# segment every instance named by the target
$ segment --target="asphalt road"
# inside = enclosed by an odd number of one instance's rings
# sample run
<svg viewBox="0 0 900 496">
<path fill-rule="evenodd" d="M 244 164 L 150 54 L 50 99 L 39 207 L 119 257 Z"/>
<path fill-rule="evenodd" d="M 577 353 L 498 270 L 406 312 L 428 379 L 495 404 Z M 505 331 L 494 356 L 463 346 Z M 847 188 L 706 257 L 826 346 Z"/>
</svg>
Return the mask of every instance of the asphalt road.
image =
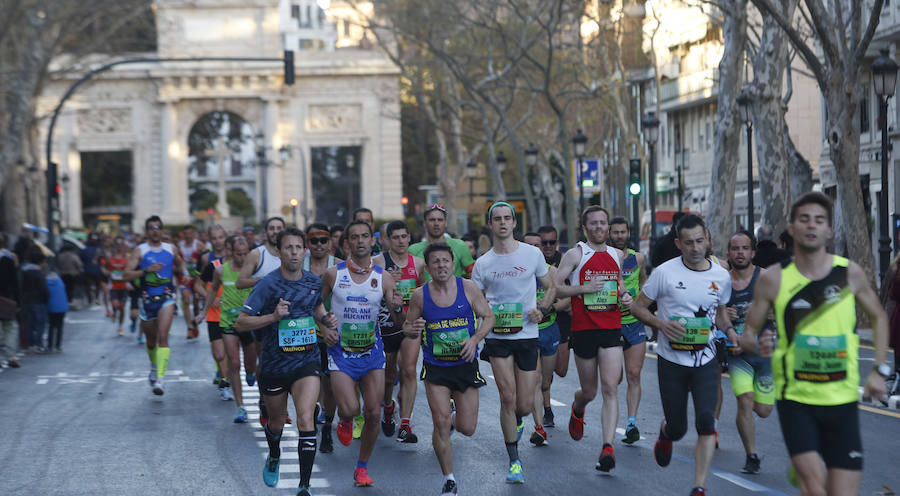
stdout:
<svg viewBox="0 0 900 496">
<path fill-rule="evenodd" d="M 113 324 L 97 308 L 68 314 L 62 354 L 26 356 L 21 369 L 2 369 L 0 380 L 0 493 L 7 495 L 77 495 L 136 494 L 141 495 L 294 494 L 299 478 L 296 459 L 296 428 L 285 428 L 281 482 L 276 490 L 263 485 L 261 471 L 267 448 L 256 418 L 256 389 L 250 387 L 246 397 L 252 420 L 249 424 L 234 424 L 235 403 L 222 401 L 211 380 L 215 371 L 204 332 L 198 342 L 187 342 L 183 318 L 177 318 L 170 338 L 172 351 L 165 397 L 153 397 L 147 382 L 148 360 L 143 347 L 136 344 L 135 335 L 117 336 Z M 454 470 L 462 494 L 495 495 L 594 494 L 665 495 L 690 493 L 693 474 L 693 449 L 696 434 L 691 432 L 676 445 L 672 465 L 662 469 L 654 463 L 652 451 L 662 413 L 658 395 L 655 357 L 648 353 L 643 374 L 644 393 L 637 424 L 645 438 L 632 447 L 616 442 L 617 466 L 610 475 L 601 475 L 593 469 L 600 450 L 600 401 L 587 406 L 585 438 L 573 442 L 565 429 L 569 407 L 578 384 L 573 364 L 567 378 L 556 378 L 552 391 L 558 428 L 549 430 L 550 446 L 535 448 L 526 441 L 533 427 L 528 420 L 520 449 L 527 483 L 523 486 L 505 485 L 507 459 L 499 427 L 499 400 L 489 364 L 482 362 L 482 371 L 490 384 L 480 390 L 479 426 L 473 438 L 453 434 Z M 380 435 L 368 470 L 376 486 L 364 489 L 353 488 L 352 475 L 358 452 L 358 441 L 346 448 L 335 441 L 335 453 L 317 455 L 312 484 L 314 495 L 350 495 L 439 494 L 442 478 L 430 444 L 431 422 L 423 387 L 419 388 L 412 425 L 419 438 L 418 445 L 403 445 Z M 757 421 L 757 450 L 762 458 L 762 472 L 757 475 L 740 474 L 745 455 L 734 424 L 735 402 L 727 378 L 723 380 L 725 399 L 719 427 L 720 449 L 716 452 L 707 488 L 710 495 L 799 494 L 787 481 L 788 458 L 775 415 Z M 864 406 L 860 413 L 866 462 L 861 494 L 879 494 L 885 485 L 900 493 L 900 476 L 896 456 L 900 430 L 900 410 Z M 620 428 L 625 426 L 625 384 L 620 389 Z M 861 367 L 870 370 L 872 350 L 864 349 Z"/>
</svg>

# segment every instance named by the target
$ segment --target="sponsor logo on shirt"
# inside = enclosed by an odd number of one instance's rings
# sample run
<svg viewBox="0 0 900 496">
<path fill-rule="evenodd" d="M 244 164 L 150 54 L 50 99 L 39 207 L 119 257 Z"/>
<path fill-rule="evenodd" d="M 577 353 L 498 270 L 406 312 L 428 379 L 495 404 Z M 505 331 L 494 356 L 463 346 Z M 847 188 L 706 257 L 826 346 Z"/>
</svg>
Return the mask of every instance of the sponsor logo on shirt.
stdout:
<svg viewBox="0 0 900 496">
<path fill-rule="evenodd" d="M 514 265 L 513 270 L 503 271 L 495 271 L 491 272 L 493 279 L 497 280 L 507 278 L 513 278 L 518 277 L 526 273 L 528 269 Z"/>
<path fill-rule="evenodd" d="M 371 282 L 371 287 L 373 288 L 377 288 L 378 286 L 378 280 L 376 279 L 372 279 Z"/>
<path fill-rule="evenodd" d="M 684 285 L 682 281 L 679 281 L 677 285 L 676 284 L 675 289 L 687 289 Z"/>
<path fill-rule="evenodd" d="M 366 297 L 362 296 L 354 296 L 350 295 L 352 296 L 347 296 L 347 301 L 357 302 L 362 303 L 368 303 L 369 301 Z"/>
</svg>

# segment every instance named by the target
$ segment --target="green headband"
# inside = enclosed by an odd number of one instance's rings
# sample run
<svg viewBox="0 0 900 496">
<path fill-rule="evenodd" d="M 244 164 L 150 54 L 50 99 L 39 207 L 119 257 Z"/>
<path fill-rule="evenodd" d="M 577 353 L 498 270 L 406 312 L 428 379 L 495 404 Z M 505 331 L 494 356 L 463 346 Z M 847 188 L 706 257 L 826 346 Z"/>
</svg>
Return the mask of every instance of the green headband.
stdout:
<svg viewBox="0 0 900 496">
<path fill-rule="evenodd" d="M 511 211 L 514 217 L 515 213 L 515 207 L 512 205 L 504 201 L 497 201 L 490 206 L 488 213 L 488 219 L 491 220 L 493 210 L 497 207 L 501 207 L 504 206 L 510 208 Z"/>
</svg>

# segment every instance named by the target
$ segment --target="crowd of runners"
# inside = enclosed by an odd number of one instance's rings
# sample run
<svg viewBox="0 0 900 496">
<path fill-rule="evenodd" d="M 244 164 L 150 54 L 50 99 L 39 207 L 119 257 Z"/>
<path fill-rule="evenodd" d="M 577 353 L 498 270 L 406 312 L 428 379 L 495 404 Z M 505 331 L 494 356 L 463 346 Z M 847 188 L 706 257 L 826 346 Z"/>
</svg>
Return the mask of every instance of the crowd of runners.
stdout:
<svg viewBox="0 0 900 496">
<path fill-rule="evenodd" d="M 642 392 L 641 375 L 648 340 L 656 340 L 658 382 L 663 411 L 654 448 L 655 462 L 664 467 L 671 462 L 673 445 L 688 432 L 688 396 L 693 403 L 697 439 L 692 495 L 703 495 L 717 443 L 722 373 L 727 368 L 738 407 L 735 420 L 746 454 L 744 474 L 759 474 L 762 462 L 756 453 L 754 413 L 763 419 L 776 410 L 796 481 L 806 495 L 858 493 L 863 463 L 857 408 L 860 384 L 868 396 L 881 397 L 893 368 L 886 363 L 888 319 L 860 266 L 825 250 L 833 234 L 833 206 L 825 195 L 809 192 L 792 205 L 788 227 L 794 252 L 768 268 L 753 265 L 756 241 L 752 232 L 734 232 L 721 259 L 712 253 L 709 232 L 699 215 L 680 215 L 672 227 L 675 255 L 651 268 L 649 257 L 629 247 L 632 225 L 599 206 L 589 206 L 580 215 L 583 240 L 561 253 L 559 231 L 551 225 L 520 234 L 513 205 L 499 200 L 486 213 L 492 248 L 476 257 L 475 245 L 448 235 L 446 209 L 432 204 L 424 212 L 425 237 L 416 244 L 405 221 L 385 222 L 377 232 L 372 211 L 359 208 L 345 227 L 312 223 L 302 230 L 277 217 L 267 219 L 258 243 L 251 229 L 228 234 L 220 225 L 210 226 L 201 241 L 193 228 L 169 234 L 158 216 L 147 218 L 143 240 L 132 248 L 117 238 L 107 264 L 112 308 L 121 323 L 128 299 L 150 361 L 149 383 L 154 395 L 164 395 L 171 340 L 169 333 L 179 299 L 191 340 L 205 321 L 220 394 L 237 405 L 234 423 L 248 422 L 242 388 L 260 389 L 260 419 L 270 451 L 261 472 L 265 485 L 275 486 L 279 478 L 280 442 L 285 423 L 297 422 L 300 471 L 298 495 L 307 496 L 315 455 L 334 451 L 333 430 L 344 447 L 359 437 L 359 459 L 351 477 L 357 486 L 373 485 L 367 466 L 380 432 L 402 443 L 418 443 L 411 419 L 419 381 L 423 383 L 433 422 L 431 439 L 443 476 L 440 495 L 458 494 L 450 433 L 473 436 L 479 419 L 479 389 L 487 384 L 480 370 L 489 364 L 500 402 L 500 422 L 508 460 L 507 483 L 525 484 L 526 463 L 518 447 L 530 419 L 530 442 L 538 447 L 550 442 L 546 430 L 557 426 L 549 398 L 554 376 L 566 376 L 572 355 L 580 384 L 565 422 L 572 440 L 583 439 L 586 409 L 597 400 L 603 434 L 595 469 L 607 473 L 616 468 L 616 444 L 633 444 L 641 438 L 637 419 Z M 875 343 L 875 369 L 860 377 L 856 309 L 869 315 Z M 617 442 L 619 384 L 627 388 L 625 436 Z M 288 417 L 288 397 L 293 401 L 297 419 Z"/>
</svg>

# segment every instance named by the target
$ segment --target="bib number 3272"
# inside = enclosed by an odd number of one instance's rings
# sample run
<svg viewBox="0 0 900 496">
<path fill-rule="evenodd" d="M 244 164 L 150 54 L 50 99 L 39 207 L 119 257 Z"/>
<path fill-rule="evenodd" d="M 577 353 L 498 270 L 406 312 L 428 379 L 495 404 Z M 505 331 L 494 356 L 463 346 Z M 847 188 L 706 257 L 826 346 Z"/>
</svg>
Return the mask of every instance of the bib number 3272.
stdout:
<svg viewBox="0 0 900 496">
<path fill-rule="evenodd" d="M 278 344 L 282 351 L 287 352 L 292 352 L 307 351 L 316 345 L 317 340 L 314 319 L 311 317 L 303 317 L 305 318 L 287 319 L 279 321 L 278 330 Z"/>
</svg>

